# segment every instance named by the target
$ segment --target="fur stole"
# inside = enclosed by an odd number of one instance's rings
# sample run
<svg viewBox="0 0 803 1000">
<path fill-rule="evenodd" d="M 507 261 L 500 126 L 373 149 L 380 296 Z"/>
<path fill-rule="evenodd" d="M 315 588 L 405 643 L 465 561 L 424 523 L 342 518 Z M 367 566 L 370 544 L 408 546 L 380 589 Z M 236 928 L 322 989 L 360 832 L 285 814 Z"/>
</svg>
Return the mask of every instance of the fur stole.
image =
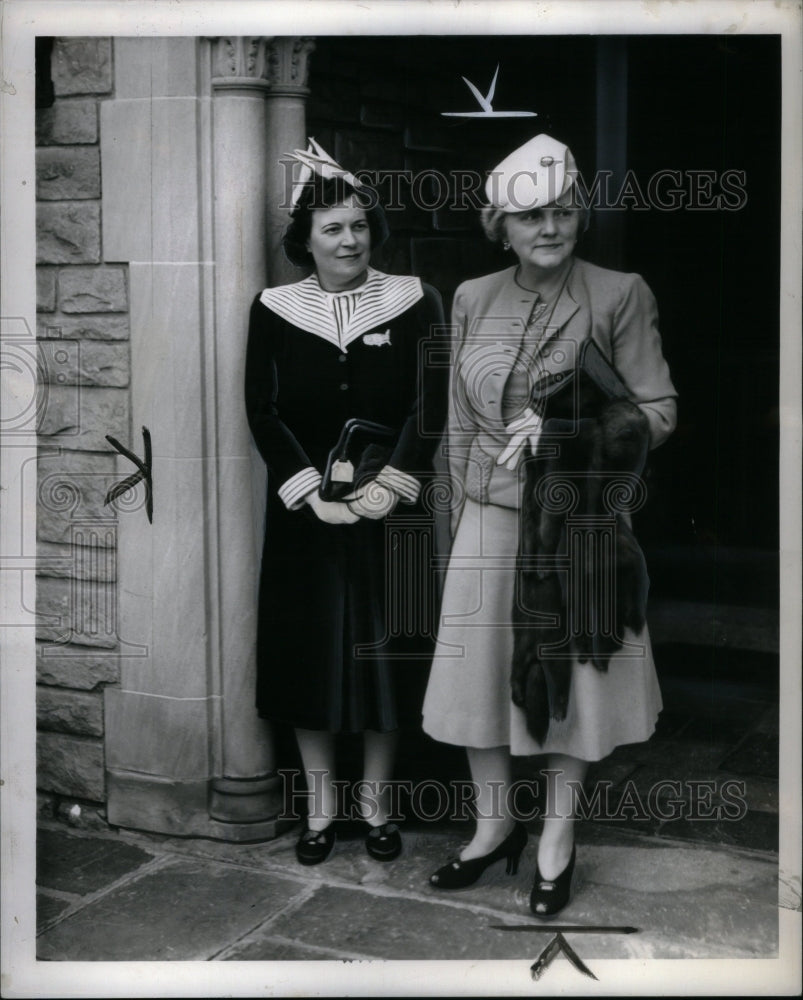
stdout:
<svg viewBox="0 0 803 1000">
<path fill-rule="evenodd" d="M 513 703 L 524 708 L 529 733 L 542 745 L 551 719 L 562 720 L 567 714 L 573 658 L 605 672 L 611 655 L 621 647 L 625 627 L 637 632 L 644 626 L 649 581 L 643 556 L 623 513 L 637 508 L 645 497 L 641 478 L 649 443 L 649 425 L 645 416 L 634 403 L 621 398 L 603 403 L 596 416 L 577 419 L 547 418 L 537 456 L 527 461 L 521 517 L 513 613 L 514 647 L 511 681 Z"/>
</svg>

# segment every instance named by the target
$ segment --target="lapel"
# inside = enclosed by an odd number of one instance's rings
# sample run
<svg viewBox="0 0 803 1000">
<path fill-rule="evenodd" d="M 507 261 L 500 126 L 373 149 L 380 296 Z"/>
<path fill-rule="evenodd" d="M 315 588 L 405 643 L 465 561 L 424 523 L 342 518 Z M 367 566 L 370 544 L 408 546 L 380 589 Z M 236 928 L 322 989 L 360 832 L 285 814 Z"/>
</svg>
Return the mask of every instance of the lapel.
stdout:
<svg viewBox="0 0 803 1000">
<path fill-rule="evenodd" d="M 502 402 L 505 385 L 521 351 L 528 317 L 535 297 L 518 286 L 514 280 L 515 266 L 501 273 L 499 282 L 492 295 L 479 297 L 473 304 L 465 337 L 461 345 L 458 365 L 462 387 L 468 406 L 487 429 L 502 429 Z"/>
<path fill-rule="evenodd" d="M 556 339 L 565 337 L 568 323 L 581 308 L 576 296 L 577 290 L 576 285 L 577 261 L 575 260 L 563 286 L 549 320 L 546 334 L 539 342 L 533 356 L 537 359 L 543 355 L 546 347 L 553 343 Z"/>
<path fill-rule="evenodd" d="M 537 353 L 541 354 L 544 348 L 555 339 L 564 335 L 569 322 L 579 310 L 580 305 L 573 297 L 567 285 L 561 293 L 548 325 L 546 335 L 540 342 Z"/>
<path fill-rule="evenodd" d="M 536 381 L 555 374 L 572 370 L 575 366 L 580 346 L 590 334 L 590 323 L 591 313 L 582 276 L 583 262 L 576 258 L 550 318 L 547 335 L 538 344 L 532 357 L 532 362 Z"/>
<path fill-rule="evenodd" d="M 502 402 L 506 384 L 517 362 L 528 365 L 536 378 L 548 373 L 568 370 L 574 366 L 580 342 L 588 336 L 588 322 L 590 314 L 581 276 L 582 262 L 575 260 L 549 320 L 547 335 L 536 344 L 530 345 L 525 337 L 528 321 L 536 296 L 515 283 L 515 266 L 501 273 L 497 291 L 485 300 L 480 299 L 473 304 L 473 313 L 459 359 L 462 387 L 468 402 L 487 430 L 503 431 Z"/>
</svg>

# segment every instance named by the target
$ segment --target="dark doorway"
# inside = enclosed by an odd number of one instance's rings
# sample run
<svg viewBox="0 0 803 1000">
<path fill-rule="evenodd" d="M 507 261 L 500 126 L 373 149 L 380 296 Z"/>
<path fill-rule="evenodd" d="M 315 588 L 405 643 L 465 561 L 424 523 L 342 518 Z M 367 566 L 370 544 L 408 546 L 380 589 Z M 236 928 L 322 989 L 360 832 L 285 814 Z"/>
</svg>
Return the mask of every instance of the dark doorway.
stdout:
<svg viewBox="0 0 803 1000">
<path fill-rule="evenodd" d="M 517 145 L 543 130 L 570 144 L 588 186 L 608 172 L 606 193 L 619 207 L 598 206 L 579 253 L 600 265 L 642 273 L 657 297 L 665 350 L 679 393 L 679 423 L 676 433 L 651 461 L 650 501 L 637 528 L 651 555 L 653 597 L 777 609 L 780 148 L 780 38 L 776 36 L 650 36 L 383 37 L 319 38 L 312 62 L 309 131 L 351 169 L 452 173 L 474 169 L 481 175 Z M 395 272 L 412 271 L 439 288 L 447 306 L 459 281 L 508 265 L 508 259 L 482 237 L 475 209 L 464 199 L 440 197 L 432 182 L 417 189 L 433 209 L 415 207 L 409 184 L 397 182 L 398 209 L 389 213 L 393 236 L 377 265 Z M 499 65 L 494 108 L 533 110 L 539 117 L 486 120 L 442 117 L 441 112 L 478 109 L 463 75 L 485 93 Z"/>
</svg>

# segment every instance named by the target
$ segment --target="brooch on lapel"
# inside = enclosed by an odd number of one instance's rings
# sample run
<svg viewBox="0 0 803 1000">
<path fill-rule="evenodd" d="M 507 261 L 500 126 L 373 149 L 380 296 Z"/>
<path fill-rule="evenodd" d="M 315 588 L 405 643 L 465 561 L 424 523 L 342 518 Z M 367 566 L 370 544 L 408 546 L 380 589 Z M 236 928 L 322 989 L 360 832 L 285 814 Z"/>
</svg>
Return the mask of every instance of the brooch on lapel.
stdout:
<svg viewBox="0 0 803 1000">
<path fill-rule="evenodd" d="M 362 339 L 367 346 L 381 346 L 387 344 L 389 347 L 391 343 L 390 336 L 390 327 L 382 333 L 375 332 L 364 335 Z"/>
</svg>

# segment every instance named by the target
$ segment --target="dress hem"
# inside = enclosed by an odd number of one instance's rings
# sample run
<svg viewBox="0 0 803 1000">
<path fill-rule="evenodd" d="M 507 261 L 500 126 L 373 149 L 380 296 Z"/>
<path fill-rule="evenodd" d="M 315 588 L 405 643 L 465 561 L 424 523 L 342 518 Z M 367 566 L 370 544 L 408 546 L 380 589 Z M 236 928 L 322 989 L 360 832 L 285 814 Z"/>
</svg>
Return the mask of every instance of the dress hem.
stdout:
<svg viewBox="0 0 803 1000">
<path fill-rule="evenodd" d="M 366 727 L 356 729 L 330 728 L 326 725 L 310 724 L 263 713 L 258 710 L 257 714 L 259 718 L 270 723 L 289 726 L 295 729 L 302 729 L 319 732 L 327 732 L 333 735 L 343 735 L 347 736 L 363 734 L 367 732 L 392 733 L 400 731 L 402 727 L 398 725 L 390 728 Z"/>
<path fill-rule="evenodd" d="M 529 750 L 514 750 L 509 743 L 489 742 L 480 744 L 476 742 L 467 743 L 454 738 L 447 738 L 436 735 L 424 725 L 422 725 L 423 732 L 436 741 L 449 745 L 473 749 L 491 749 L 502 746 L 508 748 L 512 757 L 532 757 L 556 754 L 567 756 L 590 763 L 597 763 L 607 758 L 616 749 L 621 746 L 647 742 L 655 733 L 660 711 L 655 716 L 648 734 L 640 738 L 618 741 L 605 751 L 593 756 L 581 756 L 576 753 L 570 753 L 564 749 L 547 747 L 543 749 Z"/>
</svg>

